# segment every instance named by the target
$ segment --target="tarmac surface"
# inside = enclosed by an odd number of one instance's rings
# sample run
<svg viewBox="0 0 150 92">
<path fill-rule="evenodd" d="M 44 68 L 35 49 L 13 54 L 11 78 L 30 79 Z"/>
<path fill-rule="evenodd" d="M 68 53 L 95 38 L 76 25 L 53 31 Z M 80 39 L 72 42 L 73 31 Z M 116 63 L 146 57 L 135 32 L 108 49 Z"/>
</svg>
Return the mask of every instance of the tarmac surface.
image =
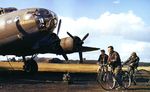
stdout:
<svg viewBox="0 0 150 92">
<path fill-rule="evenodd" d="M 70 74 L 71 78 L 71 83 L 66 82 L 62 81 L 63 73 L 42 72 L 40 72 L 36 73 L 38 74 L 33 75 L 27 74 L 22 71 L 1 71 L 0 74 L 0 92 L 106 92 L 106 91 L 102 89 L 98 84 L 96 80 L 96 73 L 72 73 Z M 131 86 L 128 90 L 112 90 L 111 92 L 150 92 L 150 87 L 149 78 L 145 77 L 145 78 L 143 77 L 139 78 L 139 82 L 138 80 L 136 86 L 132 85 Z M 147 73 L 146 75 L 148 75 Z M 107 92 L 110 92 L 108 91 Z"/>
</svg>

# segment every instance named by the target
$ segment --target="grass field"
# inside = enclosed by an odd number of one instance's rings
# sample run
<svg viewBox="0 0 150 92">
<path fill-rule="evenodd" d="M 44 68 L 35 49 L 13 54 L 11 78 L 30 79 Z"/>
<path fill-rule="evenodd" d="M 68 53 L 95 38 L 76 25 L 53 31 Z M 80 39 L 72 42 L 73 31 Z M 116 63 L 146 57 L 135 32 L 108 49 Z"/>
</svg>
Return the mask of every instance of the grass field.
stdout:
<svg viewBox="0 0 150 92">
<path fill-rule="evenodd" d="M 99 65 L 95 64 L 64 64 L 48 63 L 38 63 L 39 71 L 43 71 L 56 72 L 76 72 L 95 73 L 98 71 L 99 67 Z M 24 70 L 22 69 L 23 65 L 23 62 L 0 62 L 0 71 L 9 70 Z M 149 71 L 150 71 L 150 66 L 148 67 L 141 66 L 137 68 L 139 69 L 137 70 L 143 69 Z M 122 69 L 127 69 L 127 67 L 125 67 Z"/>
<path fill-rule="evenodd" d="M 38 63 L 39 70 L 37 71 L 42 71 L 57 72 L 81 72 L 85 73 L 83 72 L 87 73 L 85 72 L 90 73 L 97 72 L 97 70 L 99 66 L 95 64 L 64 64 L 48 63 Z M 24 70 L 22 69 L 23 63 L 24 62 L 0 62 L 0 69 L 1 71 L 6 70 Z"/>
<path fill-rule="evenodd" d="M 145 70 L 150 72 L 150 66 L 140 66 L 136 69 L 141 70 Z M 126 67 L 122 68 L 126 70 L 128 68 Z"/>
</svg>

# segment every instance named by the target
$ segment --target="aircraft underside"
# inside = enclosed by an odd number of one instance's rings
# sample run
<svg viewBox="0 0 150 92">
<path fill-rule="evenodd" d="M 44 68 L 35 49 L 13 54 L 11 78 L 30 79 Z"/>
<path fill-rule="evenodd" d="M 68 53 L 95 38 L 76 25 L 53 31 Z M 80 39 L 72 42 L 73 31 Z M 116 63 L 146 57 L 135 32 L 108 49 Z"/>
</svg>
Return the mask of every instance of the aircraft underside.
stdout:
<svg viewBox="0 0 150 92">
<path fill-rule="evenodd" d="M 57 54 L 61 53 L 60 42 L 60 40 L 56 34 L 52 33 L 53 34 L 49 34 L 43 37 L 43 35 L 36 34 L 29 36 L 22 38 L 24 39 L 19 39 L 15 41 L 5 45 L 1 46 L 0 47 L 0 54 L 3 55 L 12 55 L 21 56 L 23 57 L 24 65 L 23 67 L 26 72 L 30 72 L 31 73 L 36 72 L 38 71 L 38 67 L 36 61 L 34 59 L 34 55 L 41 53 L 43 54 L 46 53 L 56 53 L 54 54 L 59 53 Z M 32 56 L 31 59 L 26 60 L 25 56 Z M 34 38 L 39 38 L 37 39 L 36 39 Z M 38 35 L 39 37 L 37 37 Z M 42 39 L 38 39 L 40 38 Z"/>
<path fill-rule="evenodd" d="M 40 53 L 55 53 L 59 52 L 58 53 L 60 52 L 58 51 L 60 47 L 60 39 L 55 35 L 57 34 L 52 33 L 54 34 L 48 34 L 48 35 L 44 37 L 41 35 L 37 34 L 33 36 L 25 37 L 23 39 L 19 39 L 13 42 L 6 44 L 2 46 L 0 46 L 0 55 L 9 55 L 24 56 L 32 55 Z M 38 39 L 33 39 L 38 37 L 34 37 L 35 36 L 40 36 L 38 38 Z M 39 39 L 40 37 L 42 39 Z"/>
</svg>

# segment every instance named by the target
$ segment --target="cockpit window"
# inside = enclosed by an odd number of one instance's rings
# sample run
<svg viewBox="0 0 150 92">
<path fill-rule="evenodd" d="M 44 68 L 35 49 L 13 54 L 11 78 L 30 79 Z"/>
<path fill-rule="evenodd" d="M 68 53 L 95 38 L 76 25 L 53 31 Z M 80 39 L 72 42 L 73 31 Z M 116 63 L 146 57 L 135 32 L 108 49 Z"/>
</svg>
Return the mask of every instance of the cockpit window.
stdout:
<svg viewBox="0 0 150 92">
<path fill-rule="evenodd" d="M 35 9 L 37 10 L 28 11 L 27 14 L 31 14 L 39 16 L 38 15 L 40 16 L 41 15 L 49 15 L 49 11 L 45 9 Z"/>
<path fill-rule="evenodd" d="M 3 14 L 15 11 L 17 11 L 17 8 L 11 7 L 7 8 L 0 8 L 0 14 Z"/>
<path fill-rule="evenodd" d="M 16 11 L 18 10 L 15 8 L 5 8 L 5 11 L 6 13 Z"/>
<path fill-rule="evenodd" d="M 38 10 L 40 14 L 41 15 L 49 15 L 49 11 L 45 9 L 40 9 Z"/>
<path fill-rule="evenodd" d="M 15 11 L 17 11 L 17 9 L 12 7 L 10 8 L 3 8 L 4 12 L 7 13 Z"/>
</svg>

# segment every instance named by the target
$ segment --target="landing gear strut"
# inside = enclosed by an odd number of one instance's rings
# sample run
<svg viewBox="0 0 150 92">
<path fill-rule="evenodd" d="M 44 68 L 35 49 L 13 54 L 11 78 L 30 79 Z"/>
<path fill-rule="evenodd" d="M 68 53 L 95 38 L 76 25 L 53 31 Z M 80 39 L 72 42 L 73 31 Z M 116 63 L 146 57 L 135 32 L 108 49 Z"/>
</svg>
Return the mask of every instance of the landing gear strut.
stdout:
<svg viewBox="0 0 150 92">
<path fill-rule="evenodd" d="M 32 58 L 28 60 L 25 59 L 25 57 L 23 57 L 24 67 L 23 65 L 23 70 L 28 73 L 36 73 L 38 71 L 38 67 L 37 62 L 33 59 L 35 58 Z"/>
</svg>

